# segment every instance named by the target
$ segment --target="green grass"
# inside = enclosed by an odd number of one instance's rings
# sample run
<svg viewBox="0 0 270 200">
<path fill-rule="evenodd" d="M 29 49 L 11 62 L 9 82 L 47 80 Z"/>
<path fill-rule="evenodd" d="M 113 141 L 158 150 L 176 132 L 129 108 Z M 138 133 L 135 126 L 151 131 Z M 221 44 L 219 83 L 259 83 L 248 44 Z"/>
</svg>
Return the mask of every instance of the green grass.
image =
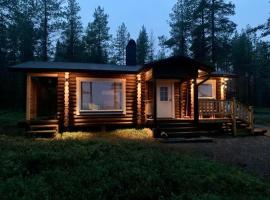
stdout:
<svg viewBox="0 0 270 200">
<path fill-rule="evenodd" d="M 237 169 L 225 166 L 203 158 L 183 155 L 174 151 L 163 148 L 156 144 L 137 142 L 128 139 L 122 140 L 112 140 L 108 137 L 96 139 L 90 138 L 82 138 L 80 132 L 77 139 L 74 132 L 72 138 L 42 139 L 34 140 L 17 137 L 0 136 L 0 193 L 1 199 L 120 199 L 218 199 L 270 199 L 270 184 Z"/>
<path fill-rule="evenodd" d="M 20 111 L 2 110 L 0 110 L 0 135 L 21 135 L 23 134 L 23 130 L 18 128 L 17 125 L 19 121 L 25 120 L 25 113 Z"/>
<path fill-rule="evenodd" d="M 242 200 L 255 199 L 270 199 L 270 183 L 255 177 L 238 169 L 219 164 L 202 157 L 184 155 L 174 150 L 170 150 L 152 140 L 152 133 L 148 129 L 138 130 L 132 129 L 118 130 L 104 133 L 86 132 L 71 133 L 67 132 L 52 139 L 30 139 L 17 135 L 22 135 L 16 127 L 17 121 L 24 118 L 23 113 L 1 111 L 0 116 L 0 195 L 2 200 L 9 199 L 13 200 L 20 199 L 28 200 L 35 199 L 111 199 L 195 199 L 203 200 L 236 199 Z"/>
<path fill-rule="evenodd" d="M 270 108 L 257 108 L 256 107 L 254 116 L 255 120 L 255 124 L 263 125 L 268 126 L 270 126 Z"/>
</svg>

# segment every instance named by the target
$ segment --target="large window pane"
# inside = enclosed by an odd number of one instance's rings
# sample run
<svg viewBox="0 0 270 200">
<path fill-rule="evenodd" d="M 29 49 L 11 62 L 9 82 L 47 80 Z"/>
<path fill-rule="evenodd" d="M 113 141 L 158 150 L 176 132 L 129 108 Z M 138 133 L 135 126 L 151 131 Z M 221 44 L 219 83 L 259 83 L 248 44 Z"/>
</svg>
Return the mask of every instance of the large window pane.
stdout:
<svg viewBox="0 0 270 200">
<path fill-rule="evenodd" d="M 203 84 L 199 86 L 199 97 L 205 98 L 209 98 L 213 97 L 213 91 L 212 84 Z"/>
<path fill-rule="evenodd" d="M 81 82 L 81 110 L 98 111 L 119 111 L 123 110 L 123 97 L 122 93 L 123 91 L 122 82 L 112 81 L 84 81 L 86 82 Z"/>
</svg>

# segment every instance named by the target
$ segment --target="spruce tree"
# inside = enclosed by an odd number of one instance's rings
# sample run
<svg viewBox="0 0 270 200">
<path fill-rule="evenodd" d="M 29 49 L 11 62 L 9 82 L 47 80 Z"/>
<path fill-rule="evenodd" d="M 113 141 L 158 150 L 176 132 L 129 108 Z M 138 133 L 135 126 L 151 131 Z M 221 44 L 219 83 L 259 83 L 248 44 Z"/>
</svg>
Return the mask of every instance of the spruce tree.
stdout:
<svg viewBox="0 0 270 200">
<path fill-rule="evenodd" d="M 116 35 L 116 37 L 113 41 L 114 54 L 113 59 L 116 64 L 121 65 L 125 65 L 126 63 L 126 47 L 130 39 L 130 35 L 127 29 L 127 28 L 123 22 L 118 28 Z"/>
<path fill-rule="evenodd" d="M 208 43 L 207 31 L 210 27 L 207 20 L 207 16 L 209 5 L 207 0 L 201 0 L 199 1 L 197 0 L 196 4 L 194 3 L 195 7 L 193 16 L 193 20 L 192 41 L 190 50 L 192 51 L 192 56 L 193 54 L 194 59 L 207 63 L 211 62 L 210 61 L 210 49 Z"/>
<path fill-rule="evenodd" d="M 221 54 L 224 50 L 224 46 L 225 46 L 230 49 L 230 40 L 234 32 L 236 27 L 235 23 L 231 21 L 230 17 L 235 14 L 234 7 L 235 9 L 235 5 L 230 2 L 225 2 L 225 0 L 211 0 L 210 4 L 209 2 L 210 8 L 210 32 L 209 30 L 211 45 L 211 60 L 212 64 L 218 68 L 224 68 L 222 60 L 226 55 L 222 54 Z"/>
<path fill-rule="evenodd" d="M 155 57 L 155 40 L 153 31 L 151 31 L 150 34 L 149 41 L 149 45 L 148 56 L 147 61 L 150 62 L 154 61 Z"/>
<path fill-rule="evenodd" d="M 137 63 L 140 64 L 145 64 L 145 63 L 147 60 L 149 53 L 149 40 L 147 32 L 145 26 L 142 26 L 142 27 L 139 34 L 137 41 Z"/>
<path fill-rule="evenodd" d="M 0 67 L 1 67 L 6 63 L 7 49 L 7 27 L 6 25 L 7 21 L 4 15 L 5 14 L 0 11 Z M 1 5 L 0 10 L 3 8 Z"/>
<path fill-rule="evenodd" d="M 80 19 L 81 19 L 79 15 L 80 8 L 76 0 L 67 0 L 67 6 L 63 9 L 65 10 L 64 15 L 63 31 L 62 34 L 61 38 L 62 42 L 58 41 L 56 50 L 59 51 L 61 45 L 61 49 L 63 58 L 62 59 L 66 61 L 72 62 L 81 60 L 82 43 L 81 39 L 82 29 L 82 25 Z M 59 52 L 56 52 L 56 57 L 59 56 Z M 56 58 L 56 60 L 58 59 L 60 58 Z"/>
<path fill-rule="evenodd" d="M 192 22 L 193 21 L 192 16 L 193 11 L 194 7 L 194 0 L 178 0 L 176 4 L 174 6 L 171 13 L 170 14 L 170 19 L 169 24 L 171 29 L 170 32 L 170 39 L 166 42 L 168 47 L 172 49 L 173 53 L 173 55 L 187 55 L 189 54 L 189 50 L 191 38 Z"/>
<path fill-rule="evenodd" d="M 108 21 L 109 15 L 105 14 L 104 9 L 99 6 L 99 7 L 95 9 L 95 11 L 93 15 L 94 20 L 88 24 L 85 37 L 84 36 L 85 56 L 85 60 L 88 62 L 103 63 L 107 63 L 108 61 L 108 52 L 109 42 L 111 37 L 109 33 Z"/>
<path fill-rule="evenodd" d="M 52 48 L 51 46 L 52 42 L 53 34 L 57 32 L 62 29 L 63 8 L 63 0 L 37 0 L 37 7 L 39 11 L 37 17 L 38 15 L 39 25 L 39 35 L 38 33 L 39 39 L 39 44 L 37 48 L 37 51 L 41 60 L 46 61 L 47 61 L 52 53 Z"/>
</svg>

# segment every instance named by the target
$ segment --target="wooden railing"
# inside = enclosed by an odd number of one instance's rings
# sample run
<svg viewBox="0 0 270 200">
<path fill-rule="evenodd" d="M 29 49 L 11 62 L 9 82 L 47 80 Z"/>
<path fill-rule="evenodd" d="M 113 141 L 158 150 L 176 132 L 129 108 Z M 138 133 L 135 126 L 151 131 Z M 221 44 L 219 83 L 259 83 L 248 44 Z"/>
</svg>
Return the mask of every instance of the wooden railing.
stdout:
<svg viewBox="0 0 270 200">
<path fill-rule="evenodd" d="M 253 109 L 251 106 L 246 106 L 243 104 L 237 101 L 236 101 L 234 97 L 232 100 L 204 100 L 200 99 L 199 102 L 199 114 L 201 119 L 208 118 L 213 118 L 217 119 L 222 118 L 227 119 L 227 118 L 232 120 L 233 127 L 233 131 L 236 135 L 237 125 L 237 120 L 240 120 L 248 124 L 248 127 L 252 132 L 254 128 L 254 124 Z"/>
<path fill-rule="evenodd" d="M 232 105 L 231 101 L 225 100 L 204 100 L 200 99 L 199 102 L 199 114 L 200 118 L 231 118 L 232 112 Z"/>
<path fill-rule="evenodd" d="M 232 100 L 222 100 L 200 99 L 199 102 L 199 116 L 200 120 L 209 119 L 224 119 L 228 120 L 232 123 L 233 133 L 236 134 L 237 130 L 237 121 L 241 120 L 242 121 L 247 124 L 249 129 L 253 132 L 254 126 L 253 108 L 251 106 L 247 106 L 237 101 L 236 101 L 234 97 Z M 150 118 L 153 117 L 153 102 L 150 100 L 146 100 L 145 103 L 145 112 L 146 118 Z M 194 116 L 190 116 L 191 119 Z"/>
</svg>

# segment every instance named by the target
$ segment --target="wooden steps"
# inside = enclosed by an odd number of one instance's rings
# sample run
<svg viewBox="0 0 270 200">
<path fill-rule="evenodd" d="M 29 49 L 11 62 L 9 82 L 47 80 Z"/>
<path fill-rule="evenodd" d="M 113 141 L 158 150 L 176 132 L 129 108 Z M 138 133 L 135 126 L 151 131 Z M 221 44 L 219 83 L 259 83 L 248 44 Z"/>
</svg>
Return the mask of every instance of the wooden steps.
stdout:
<svg viewBox="0 0 270 200">
<path fill-rule="evenodd" d="M 193 121 L 172 120 L 171 120 L 158 120 L 158 126 L 156 131 L 158 132 L 157 137 L 166 138 L 197 138 L 204 135 L 208 135 L 209 133 L 208 131 L 204 131 L 200 130 L 195 126 L 194 127 Z"/>
<path fill-rule="evenodd" d="M 59 128 L 58 121 L 56 120 L 37 120 L 35 121 L 31 121 L 30 125 L 29 123 L 26 130 L 26 134 L 32 136 L 53 136 L 57 133 L 59 132 Z"/>
<path fill-rule="evenodd" d="M 194 138 L 160 138 L 156 140 L 162 143 L 204 143 L 213 142 L 214 140 L 213 138 L 205 137 L 198 137 Z"/>
</svg>

